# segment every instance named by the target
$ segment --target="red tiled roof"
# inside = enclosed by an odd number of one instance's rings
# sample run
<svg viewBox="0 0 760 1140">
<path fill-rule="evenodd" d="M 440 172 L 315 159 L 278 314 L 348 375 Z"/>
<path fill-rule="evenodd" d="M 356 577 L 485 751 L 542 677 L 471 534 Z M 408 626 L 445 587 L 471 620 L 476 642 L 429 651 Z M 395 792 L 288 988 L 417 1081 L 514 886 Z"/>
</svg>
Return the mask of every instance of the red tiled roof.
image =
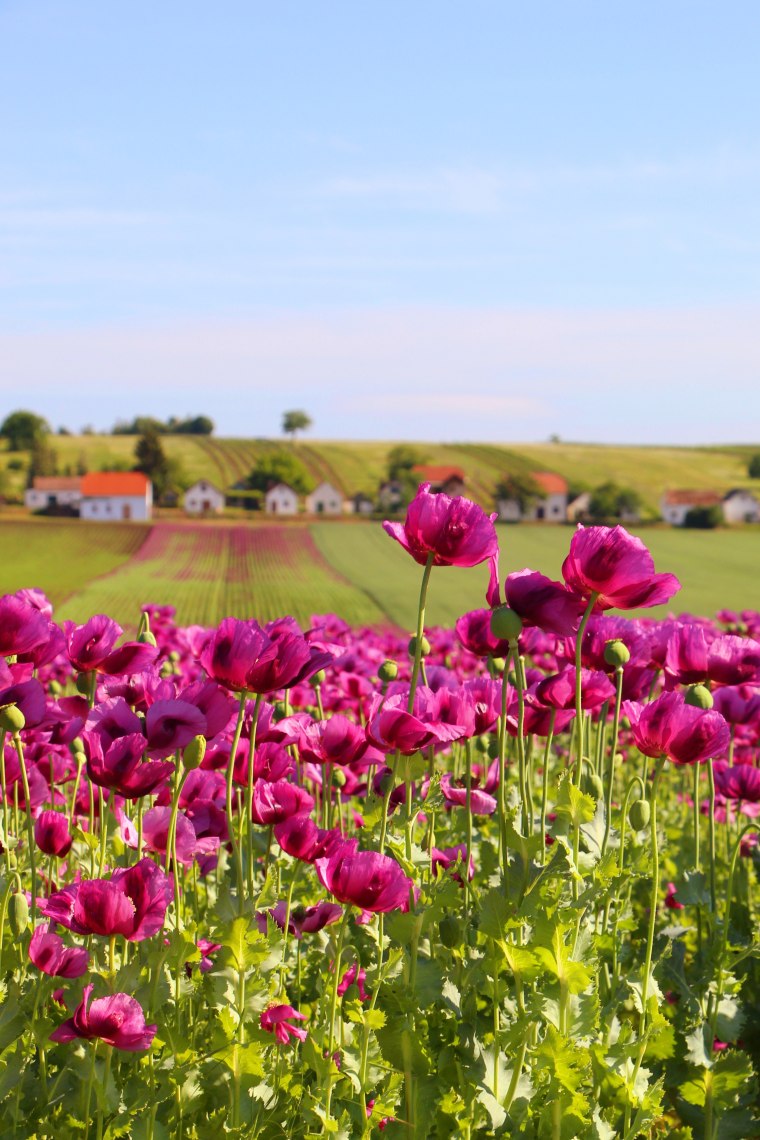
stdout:
<svg viewBox="0 0 760 1140">
<path fill-rule="evenodd" d="M 141 472 L 98 472 L 85 475 L 81 481 L 81 489 L 84 497 L 122 496 L 145 496 L 150 481 L 146 475 Z"/>
<path fill-rule="evenodd" d="M 456 479 L 464 481 L 465 477 L 464 472 L 459 467 L 443 466 L 415 465 L 412 469 L 413 473 L 424 481 L 432 483 L 442 483 L 452 479 Z"/>
<path fill-rule="evenodd" d="M 568 490 L 568 484 L 564 478 L 554 473 L 546 472 L 533 472 L 532 476 L 535 482 L 545 495 L 554 494 L 565 494 Z"/>
<path fill-rule="evenodd" d="M 711 506 L 720 504 L 723 498 L 717 493 L 712 491 L 696 490 L 669 490 L 665 492 L 664 499 L 665 504 L 671 506 L 679 505 L 692 506 Z"/>
<path fill-rule="evenodd" d="M 33 489 L 47 492 L 60 491 L 76 491 L 80 490 L 81 482 L 81 476 L 35 476 L 33 479 Z"/>
</svg>

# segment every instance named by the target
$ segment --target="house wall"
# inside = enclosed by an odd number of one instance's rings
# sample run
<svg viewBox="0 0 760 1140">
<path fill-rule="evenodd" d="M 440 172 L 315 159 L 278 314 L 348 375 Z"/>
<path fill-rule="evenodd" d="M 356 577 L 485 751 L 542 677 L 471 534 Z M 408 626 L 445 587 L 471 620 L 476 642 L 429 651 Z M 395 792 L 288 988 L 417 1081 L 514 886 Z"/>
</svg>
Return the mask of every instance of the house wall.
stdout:
<svg viewBox="0 0 760 1140">
<path fill-rule="evenodd" d="M 725 521 L 731 523 L 757 522 L 760 517 L 760 504 L 750 492 L 744 494 L 734 495 L 724 500 L 722 505 Z"/>
<path fill-rule="evenodd" d="M 265 499 L 265 511 L 269 513 L 285 515 L 294 515 L 298 513 L 298 498 L 294 492 L 287 488 L 274 488 L 267 493 Z"/>
<path fill-rule="evenodd" d="M 50 497 L 54 497 L 57 505 L 77 507 L 81 500 L 81 492 L 77 490 L 46 491 L 32 488 L 25 490 L 24 501 L 27 508 L 33 510 L 45 509 L 49 504 Z"/>
<path fill-rule="evenodd" d="M 509 500 L 498 500 L 497 507 L 499 521 L 516 522 L 520 521 L 522 517 L 519 502 L 511 499 Z"/>
<path fill-rule="evenodd" d="M 683 525 L 686 516 L 693 506 L 689 504 L 668 504 L 663 502 L 661 505 L 661 511 L 664 521 L 674 526 L 679 526 Z"/>
<path fill-rule="evenodd" d="M 567 495 L 563 493 L 551 493 L 531 507 L 524 517 L 528 519 L 558 523 L 566 520 L 567 512 Z"/>
<path fill-rule="evenodd" d="M 218 514 L 224 509 L 225 499 L 223 494 L 208 483 L 201 482 L 189 488 L 185 494 L 183 502 L 185 511 L 190 514 L 202 514 L 206 509 Z M 204 508 L 204 504 L 208 502 L 209 506 Z"/>
<path fill-rule="evenodd" d="M 343 509 L 343 502 L 340 493 L 328 484 L 319 487 L 306 498 L 306 509 L 308 513 L 334 515 L 341 514 Z"/>
<path fill-rule="evenodd" d="M 151 519 L 151 504 L 147 496 L 101 496 L 82 499 L 80 510 L 80 518 L 96 521 L 120 521 L 126 518 L 141 521 Z"/>
</svg>

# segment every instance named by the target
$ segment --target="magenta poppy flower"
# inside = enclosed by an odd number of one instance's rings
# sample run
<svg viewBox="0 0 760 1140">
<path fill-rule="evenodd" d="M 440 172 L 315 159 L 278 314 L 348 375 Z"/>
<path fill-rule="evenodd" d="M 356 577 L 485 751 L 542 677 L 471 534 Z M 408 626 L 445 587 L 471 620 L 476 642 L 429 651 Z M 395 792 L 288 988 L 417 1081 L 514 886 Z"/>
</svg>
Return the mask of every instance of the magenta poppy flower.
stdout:
<svg viewBox="0 0 760 1140">
<path fill-rule="evenodd" d="M 82 1001 L 71 1017 L 50 1034 L 50 1039 L 58 1043 L 66 1043 L 78 1038 L 89 1039 L 99 1039 L 120 1050 L 134 1052 L 143 1051 L 149 1048 L 157 1031 L 157 1025 L 146 1025 L 142 1008 L 136 999 L 124 993 L 118 993 L 94 1000 L 88 1005 L 94 986 L 90 984 L 84 987 Z"/>
<path fill-rule="evenodd" d="M 318 858 L 314 863 L 321 884 L 341 902 L 351 904 L 369 912 L 387 912 L 399 909 L 403 911 L 408 910 L 410 892 L 413 888 L 413 883 L 403 872 L 398 863 L 390 857 L 373 851 L 357 851 L 348 853 L 341 852 L 329 857 Z"/>
<path fill-rule="evenodd" d="M 364 729 L 344 715 L 337 713 L 327 720 L 316 721 L 302 729 L 299 736 L 298 744 L 302 760 L 320 765 L 325 764 L 347 765 L 359 760 L 365 753 L 369 745 Z"/>
<path fill-rule="evenodd" d="M 146 734 L 150 753 L 156 759 L 165 758 L 177 750 L 183 748 L 198 735 L 205 734 L 207 730 L 206 719 L 202 712 L 195 705 L 183 700 L 157 700 L 148 710 L 146 718 Z"/>
<path fill-rule="evenodd" d="M 0 598 L 0 657 L 23 654 L 48 641 L 49 637 L 50 622 L 41 612 L 26 599 L 13 595 L 5 595 Z"/>
<path fill-rule="evenodd" d="M 667 692 L 644 706 L 628 701 L 624 702 L 623 709 L 631 724 L 631 732 L 636 746 L 644 755 L 655 757 L 665 755 L 677 764 L 690 764 L 703 762 L 711 758 L 721 758 L 726 754 L 730 739 L 730 730 L 723 716 L 714 709 L 704 710 L 686 704 L 682 692 Z"/>
<path fill-rule="evenodd" d="M 466 844 L 462 843 L 449 848 L 439 849 L 434 846 L 431 850 L 431 868 L 434 873 L 452 868 L 460 864 L 463 871 L 467 860 Z M 474 879 L 475 869 L 474 860 L 471 855 L 467 872 L 468 881 Z M 451 876 L 461 884 L 463 884 L 462 875 L 456 872 Z"/>
<path fill-rule="evenodd" d="M 492 610 L 488 609 L 482 609 L 468 612 L 461 616 L 455 624 L 456 633 L 463 647 L 478 657 L 505 657 L 509 651 L 509 642 L 495 638 L 490 627 Z"/>
<path fill-rule="evenodd" d="M 292 1024 L 293 1020 L 307 1021 L 306 1015 L 300 1013 L 290 1006 L 285 1004 L 267 1007 L 260 1016 L 260 1024 L 262 1029 L 274 1035 L 279 1043 L 287 1045 L 292 1037 L 304 1042 L 308 1035 L 306 1031 Z"/>
<path fill-rule="evenodd" d="M 434 566 L 451 566 L 472 567 L 485 561 L 497 552 L 498 541 L 494 524 L 497 514 L 487 515 L 477 504 L 463 497 L 451 498 L 444 494 L 430 494 L 430 483 L 422 483 L 408 508 L 404 524 L 383 521 L 383 529 L 404 547 L 419 564 L 425 565 L 432 554 Z"/>
<path fill-rule="evenodd" d="M 545 678 L 536 685 L 535 694 L 539 701 L 554 708 L 566 710 L 575 708 L 575 692 L 576 672 L 574 666 L 567 665 L 558 673 Z M 615 688 L 605 673 L 581 668 L 582 708 L 588 711 L 598 710 L 604 703 L 615 699 Z"/>
<path fill-rule="evenodd" d="M 274 835 L 282 849 L 291 856 L 304 862 L 313 863 L 319 858 L 332 855 L 339 851 L 355 851 L 359 845 L 356 838 L 345 839 L 339 831 L 334 829 L 326 830 L 320 829 L 308 814 L 299 813 L 274 826 Z"/>
<path fill-rule="evenodd" d="M 156 659 L 159 651 L 156 646 L 139 642 L 127 642 L 117 649 L 113 647 L 123 631 L 117 623 L 105 615 L 96 615 L 83 625 L 79 626 L 69 621 L 64 623 L 67 653 L 74 668 L 82 672 L 96 671 L 107 675 L 118 675 L 144 672 Z"/>
<path fill-rule="evenodd" d="M 307 907 L 292 907 L 290 913 L 288 927 L 289 933 L 300 939 L 306 934 L 317 932 L 327 926 L 336 923 L 342 917 L 343 909 L 336 904 L 323 901 L 316 905 Z M 287 909 L 286 901 L 281 901 L 267 911 L 257 913 L 255 917 L 259 930 L 266 934 L 268 915 L 284 932 Z"/>
<path fill-rule="evenodd" d="M 110 744 L 105 737 L 106 748 L 99 733 L 93 732 L 85 735 L 85 747 L 87 758 L 87 772 L 93 784 L 112 789 L 127 799 L 136 799 L 153 793 L 174 773 L 175 765 L 169 761 L 143 761 L 142 757 L 147 745 L 146 739 L 139 733 L 132 733 L 116 739 Z"/>
<path fill-rule="evenodd" d="M 339 996 L 343 997 L 350 987 L 350 986 L 355 985 L 357 989 L 360 1002 L 368 1001 L 370 996 L 365 989 L 366 971 L 363 967 L 359 967 L 358 963 L 354 962 L 343 974 L 337 986 L 337 992 Z"/>
<path fill-rule="evenodd" d="M 279 780 L 272 783 L 259 779 L 254 786 L 253 791 L 252 818 L 255 823 L 266 825 L 281 823 L 292 816 L 310 812 L 314 805 L 314 799 L 306 790 L 285 780 Z"/>
<path fill-rule="evenodd" d="M 619 525 L 613 528 L 599 526 L 586 528 L 579 526 L 572 538 L 569 553 L 562 565 L 562 574 L 568 588 L 587 600 L 593 592 L 598 595 L 595 608 L 602 610 L 612 608 L 629 609 L 654 606 L 667 602 L 680 588 L 680 581 L 672 574 L 655 574 L 652 556 L 642 541 Z"/>
<path fill-rule="evenodd" d="M 439 703 L 434 692 L 420 685 L 415 694 L 413 714 L 407 711 L 408 695 L 405 689 L 385 699 L 377 697 L 369 712 L 367 734 L 372 744 L 385 753 L 398 750 L 404 755 L 410 755 L 431 745 L 449 742 L 462 736 L 462 729 L 456 725 L 444 724 L 439 715 Z"/>
<path fill-rule="evenodd" d="M 333 654 L 320 650 L 309 643 L 292 620 L 286 623 L 271 623 L 263 629 L 257 622 L 225 618 L 205 644 L 200 656 L 200 662 L 210 677 L 233 691 L 266 694 L 295 685 L 332 662 Z"/>
<path fill-rule="evenodd" d="M 3 687 L 0 679 L 0 707 L 14 705 L 23 713 L 26 729 L 36 727 L 44 720 L 46 713 L 46 701 L 45 692 L 40 683 L 35 678 L 14 683 L 7 687 Z M 13 666 L 11 672 L 20 670 L 23 666 Z"/>
<path fill-rule="evenodd" d="M 35 821 L 34 833 L 35 841 L 42 852 L 49 856 L 64 857 L 70 850 L 73 842 L 73 838 L 70 833 L 67 817 L 62 812 L 52 811 L 42 811 Z"/>
<path fill-rule="evenodd" d="M 440 786 L 443 797 L 446 803 L 451 806 L 467 807 L 467 789 L 461 782 L 455 782 L 452 776 L 447 773 L 442 777 Z M 472 786 L 470 790 L 470 808 L 472 815 L 490 815 L 495 812 L 497 805 L 496 799 L 481 788 Z"/>
<path fill-rule="evenodd" d="M 85 948 L 67 948 L 60 936 L 44 926 L 38 926 L 33 933 L 29 945 L 29 957 L 33 964 L 40 970 L 50 976 L 78 978 L 88 971 L 90 955 Z"/>
<path fill-rule="evenodd" d="M 145 858 L 132 867 L 115 871 L 110 880 L 89 880 L 68 885 L 39 903 L 41 913 L 78 934 L 122 935 L 130 941 L 141 941 L 157 933 L 163 926 L 167 908 L 173 897 L 172 881 L 150 858 Z"/>
<path fill-rule="evenodd" d="M 725 761 L 716 761 L 713 767 L 716 790 L 728 800 L 756 803 L 760 802 L 760 770 L 751 764 L 737 764 L 730 767 Z"/>
<path fill-rule="evenodd" d="M 665 908 L 673 910 L 680 910 L 684 909 L 684 904 L 679 901 L 676 896 L 676 885 L 672 882 L 668 882 L 664 902 Z"/>
</svg>

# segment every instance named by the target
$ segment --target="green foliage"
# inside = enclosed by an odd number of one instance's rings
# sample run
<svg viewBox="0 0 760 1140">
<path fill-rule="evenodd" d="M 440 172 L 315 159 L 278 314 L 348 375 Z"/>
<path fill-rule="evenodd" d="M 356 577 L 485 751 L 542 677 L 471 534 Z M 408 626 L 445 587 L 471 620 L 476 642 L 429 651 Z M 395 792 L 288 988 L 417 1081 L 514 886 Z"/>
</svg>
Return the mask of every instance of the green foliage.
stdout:
<svg viewBox="0 0 760 1140">
<path fill-rule="evenodd" d="M 723 522 L 723 514 L 719 505 L 712 505 L 710 506 L 699 506 L 691 508 L 687 513 L 682 524 L 686 529 L 697 529 L 702 530 L 713 529 L 720 526 Z"/>
<path fill-rule="evenodd" d="M 161 435 L 168 435 L 172 434 L 185 435 L 208 436 L 213 434 L 215 424 L 210 417 L 203 415 L 199 415 L 182 419 L 172 415 L 166 422 L 150 416 L 138 416 L 130 421 L 121 420 L 117 421 L 111 431 L 111 435 L 143 435 L 147 433 L 155 433 Z"/>
<path fill-rule="evenodd" d="M 154 499 L 158 502 L 169 487 L 170 469 L 166 454 L 163 449 L 159 435 L 154 429 L 148 428 L 139 438 L 135 447 L 135 470 L 140 471 L 147 475 L 152 481 Z"/>
<path fill-rule="evenodd" d="M 280 450 L 263 455 L 257 462 L 248 476 L 249 489 L 265 492 L 272 486 L 278 483 L 283 483 L 291 487 L 300 494 L 307 494 L 313 487 L 314 483 L 300 458 L 289 450 Z"/>
<path fill-rule="evenodd" d="M 6 438 L 9 451 L 29 450 L 37 443 L 42 442 L 50 430 L 48 423 L 44 418 L 32 412 L 24 410 L 19 410 L 9 414 L 0 425 L 0 437 Z"/>
<path fill-rule="evenodd" d="M 513 472 L 502 475 L 494 489 L 494 498 L 497 503 L 503 501 L 514 501 L 518 503 L 521 513 L 525 513 L 541 496 L 540 488 L 531 474 Z"/>
<path fill-rule="evenodd" d="M 748 476 L 753 479 L 760 479 L 760 452 L 753 454 L 748 463 L 747 472 Z"/>
<path fill-rule="evenodd" d="M 642 496 L 632 488 L 622 487 L 611 480 L 598 486 L 593 490 L 589 504 L 588 512 L 591 519 L 597 522 L 606 520 L 612 522 L 631 515 L 638 516 L 642 507 Z"/>
<path fill-rule="evenodd" d="M 291 410 L 283 414 L 282 425 L 282 430 L 284 434 L 291 435 L 294 439 L 298 432 L 307 430 L 311 427 L 313 422 L 309 415 L 304 410 Z"/>
<path fill-rule="evenodd" d="M 411 477 L 412 468 L 419 465 L 423 465 L 429 462 L 428 454 L 422 449 L 413 445 L 405 444 L 399 444 L 390 449 L 387 455 L 387 461 L 386 472 L 388 480 L 401 480 Z"/>
</svg>

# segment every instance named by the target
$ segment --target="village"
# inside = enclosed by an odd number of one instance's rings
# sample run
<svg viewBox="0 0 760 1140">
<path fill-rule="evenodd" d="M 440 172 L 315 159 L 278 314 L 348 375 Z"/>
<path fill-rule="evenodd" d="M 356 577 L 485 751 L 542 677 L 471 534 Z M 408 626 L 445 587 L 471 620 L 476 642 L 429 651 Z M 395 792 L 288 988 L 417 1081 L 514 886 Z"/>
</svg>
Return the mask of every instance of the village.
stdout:
<svg viewBox="0 0 760 1140">
<path fill-rule="evenodd" d="M 273 482 L 261 496 L 252 499 L 243 482 L 226 490 L 203 478 L 169 501 L 162 500 L 160 506 L 181 509 L 190 518 L 209 518 L 222 515 L 229 509 L 259 510 L 279 518 L 293 518 L 302 514 L 315 517 L 373 516 L 400 513 L 406 505 L 409 485 L 399 478 L 381 483 L 374 498 L 361 491 L 349 497 L 338 487 L 323 481 L 306 495 L 284 482 Z M 24 495 L 24 505 L 30 512 L 105 522 L 150 520 L 154 514 L 153 484 L 148 476 L 139 471 L 100 471 L 77 476 L 34 476 Z M 508 523 L 576 524 L 593 521 L 593 492 L 586 491 L 571 497 L 568 481 L 554 472 L 531 472 L 532 494 L 509 493 L 509 478 L 494 492 L 493 504 L 500 521 Z M 659 503 L 661 519 L 672 527 L 695 525 L 694 517 L 713 520 L 706 525 L 760 523 L 760 503 L 753 493 L 740 487 L 723 494 L 705 490 L 665 489 Z M 460 467 L 417 465 L 409 469 L 415 483 L 429 483 L 432 491 L 454 497 L 468 494 L 467 475 Z M 641 512 L 635 507 L 622 505 L 616 512 L 617 521 L 628 524 L 641 522 Z"/>
</svg>

